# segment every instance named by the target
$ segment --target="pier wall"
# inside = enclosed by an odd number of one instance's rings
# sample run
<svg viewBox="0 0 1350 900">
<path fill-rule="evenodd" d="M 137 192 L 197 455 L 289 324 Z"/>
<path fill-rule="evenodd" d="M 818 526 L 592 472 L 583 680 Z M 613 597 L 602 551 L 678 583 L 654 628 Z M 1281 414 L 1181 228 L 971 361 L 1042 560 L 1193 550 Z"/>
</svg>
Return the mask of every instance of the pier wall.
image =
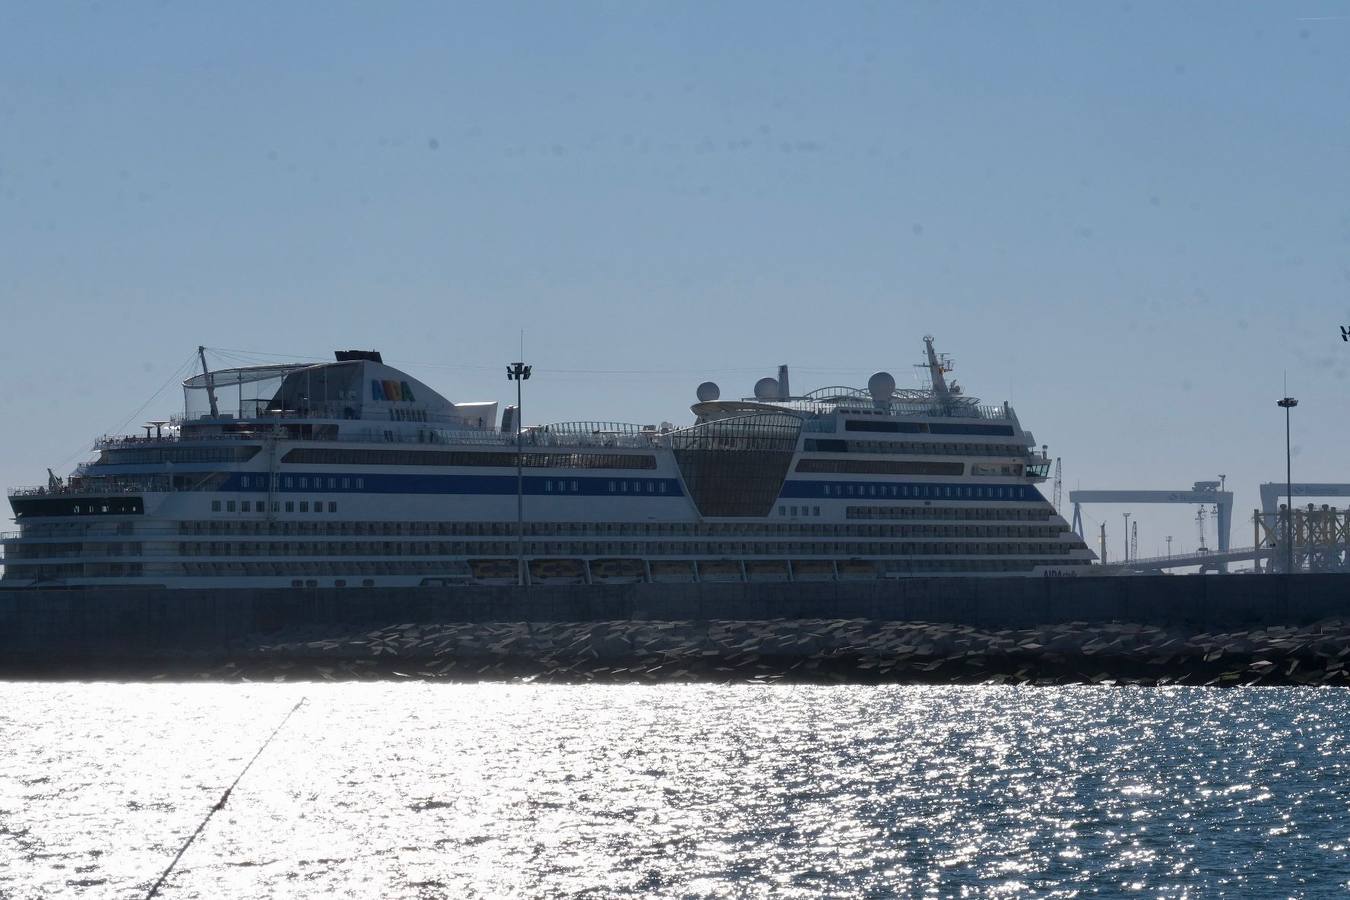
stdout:
<svg viewBox="0 0 1350 900">
<path fill-rule="evenodd" d="M 375 628 L 403 623 L 506 622 L 873 620 L 891 622 L 929 622 L 1003 629 L 1074 622 L 1124 622 L 1201 631 L 1305 624 L 1327 618 L 1350 617 L 1350 576 L 1309 574 L 1288 576 L 1157 576 L 1073 578 L 914 579 L 884 582 L 646 584 L 581 586 L 295 589 L 228 589 L 0 590 L 0 654 L 15 659 L 170 657 L 215 653 L 251 636 L 314 627 Z"/>
</svg>

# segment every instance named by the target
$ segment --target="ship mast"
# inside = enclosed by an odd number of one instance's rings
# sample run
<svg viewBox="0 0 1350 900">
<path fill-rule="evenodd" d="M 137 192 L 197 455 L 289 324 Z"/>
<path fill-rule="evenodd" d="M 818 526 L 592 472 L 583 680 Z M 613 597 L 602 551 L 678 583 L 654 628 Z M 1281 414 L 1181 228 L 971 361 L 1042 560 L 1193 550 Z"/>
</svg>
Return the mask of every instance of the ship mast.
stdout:
<svg viewBox="0 0 1350 900">
<path fill-rule="evenodd" d="M 933 345 L 933 336 L 924 336 L 927 359 L 927 364 L 929 371 L 934 395 L 939 404 L 945 407 L 950 403 L 951 393 L 945 381 L 944 374 L 945 369 L 936 352 Z"/>
<path fill-rule="evenodd" d="M 211 417 L 216 419 L 219 415 L 217 403 L 215 394 L 213 377 L 207 366 L 204 355 L 204 347 L 199 345 L 198 350 L 208 396 Z"/>
</svg>

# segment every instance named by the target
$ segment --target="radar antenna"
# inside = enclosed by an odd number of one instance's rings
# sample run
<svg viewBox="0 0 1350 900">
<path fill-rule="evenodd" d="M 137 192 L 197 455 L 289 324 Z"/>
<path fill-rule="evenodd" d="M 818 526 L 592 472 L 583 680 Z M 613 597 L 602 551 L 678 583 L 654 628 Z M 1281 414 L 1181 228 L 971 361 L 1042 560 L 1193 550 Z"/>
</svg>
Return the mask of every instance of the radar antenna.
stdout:
<svg viewBox="0 0 1350 900">
<path fill-rule="evenodd" d="M 934 339 L 931 335 L 924 337 L 924 341 L 928 367 L 935 399 L 943 406 L 949 405 L 952 396 L 952 392 L 947 385 L 944 374 L 953 370 L 950 361 L 944 357 L 940 358 L 933 346 Z"/>
</svg>

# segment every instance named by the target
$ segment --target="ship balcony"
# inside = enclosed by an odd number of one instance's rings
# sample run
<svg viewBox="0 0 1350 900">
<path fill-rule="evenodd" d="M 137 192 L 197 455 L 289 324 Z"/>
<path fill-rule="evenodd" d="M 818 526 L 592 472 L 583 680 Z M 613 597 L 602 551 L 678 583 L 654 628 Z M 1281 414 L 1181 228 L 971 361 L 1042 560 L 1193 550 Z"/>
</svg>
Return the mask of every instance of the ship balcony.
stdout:
<svg viewBox="0 0 1350 900">
<path fill-rule="evenodd" d="M 106 435 L 94 441 L 93 450 L 140 448 L 218 442 L 260 441 L 272 437 L 289 442 L 294 441 L 388 444 L 422 444 L 515 447 L 516 434 L 486 428 L 454 427 L 449 424 L 355 420 L 342 423 L 340 432 L 301 428 L 299 419 L 286 416 L 251 419 L 185 420 L 181 417 L 174 418 L 169 429 L 157 436 L 128 435 L 124 436 Z M 525 427 L 520 441 L 526 448 L 593 447 L 648 449 L 669 445 L 668 431 L 625 423 L 595 422 L 569 422 Z"/>
</svg>

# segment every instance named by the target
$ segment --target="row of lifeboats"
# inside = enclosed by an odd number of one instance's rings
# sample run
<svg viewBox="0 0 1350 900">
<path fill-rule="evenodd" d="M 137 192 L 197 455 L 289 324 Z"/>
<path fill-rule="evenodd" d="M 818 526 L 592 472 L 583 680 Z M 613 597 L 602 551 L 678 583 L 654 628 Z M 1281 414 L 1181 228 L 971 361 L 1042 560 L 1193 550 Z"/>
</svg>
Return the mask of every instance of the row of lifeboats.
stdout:
<svg viewBox="0 0 1350 900">
<path fill-rule="evenodd" d="M 526 561 L 526 572 L 530 584 L 619 584 L 649 582 L 679 583 L 700 582 L 766 582 L 864 580 L 876 579 L 879 573 L 875 563 L 867 560 L 646 560 L 634 558 L 614 558 L 587 560 L 571 558 L 537 558 Z M 516 584 L 519 577 L 517 560 L 497 558 L 468 560 L 468 582 L 480 584 Z"/>
</svg>

